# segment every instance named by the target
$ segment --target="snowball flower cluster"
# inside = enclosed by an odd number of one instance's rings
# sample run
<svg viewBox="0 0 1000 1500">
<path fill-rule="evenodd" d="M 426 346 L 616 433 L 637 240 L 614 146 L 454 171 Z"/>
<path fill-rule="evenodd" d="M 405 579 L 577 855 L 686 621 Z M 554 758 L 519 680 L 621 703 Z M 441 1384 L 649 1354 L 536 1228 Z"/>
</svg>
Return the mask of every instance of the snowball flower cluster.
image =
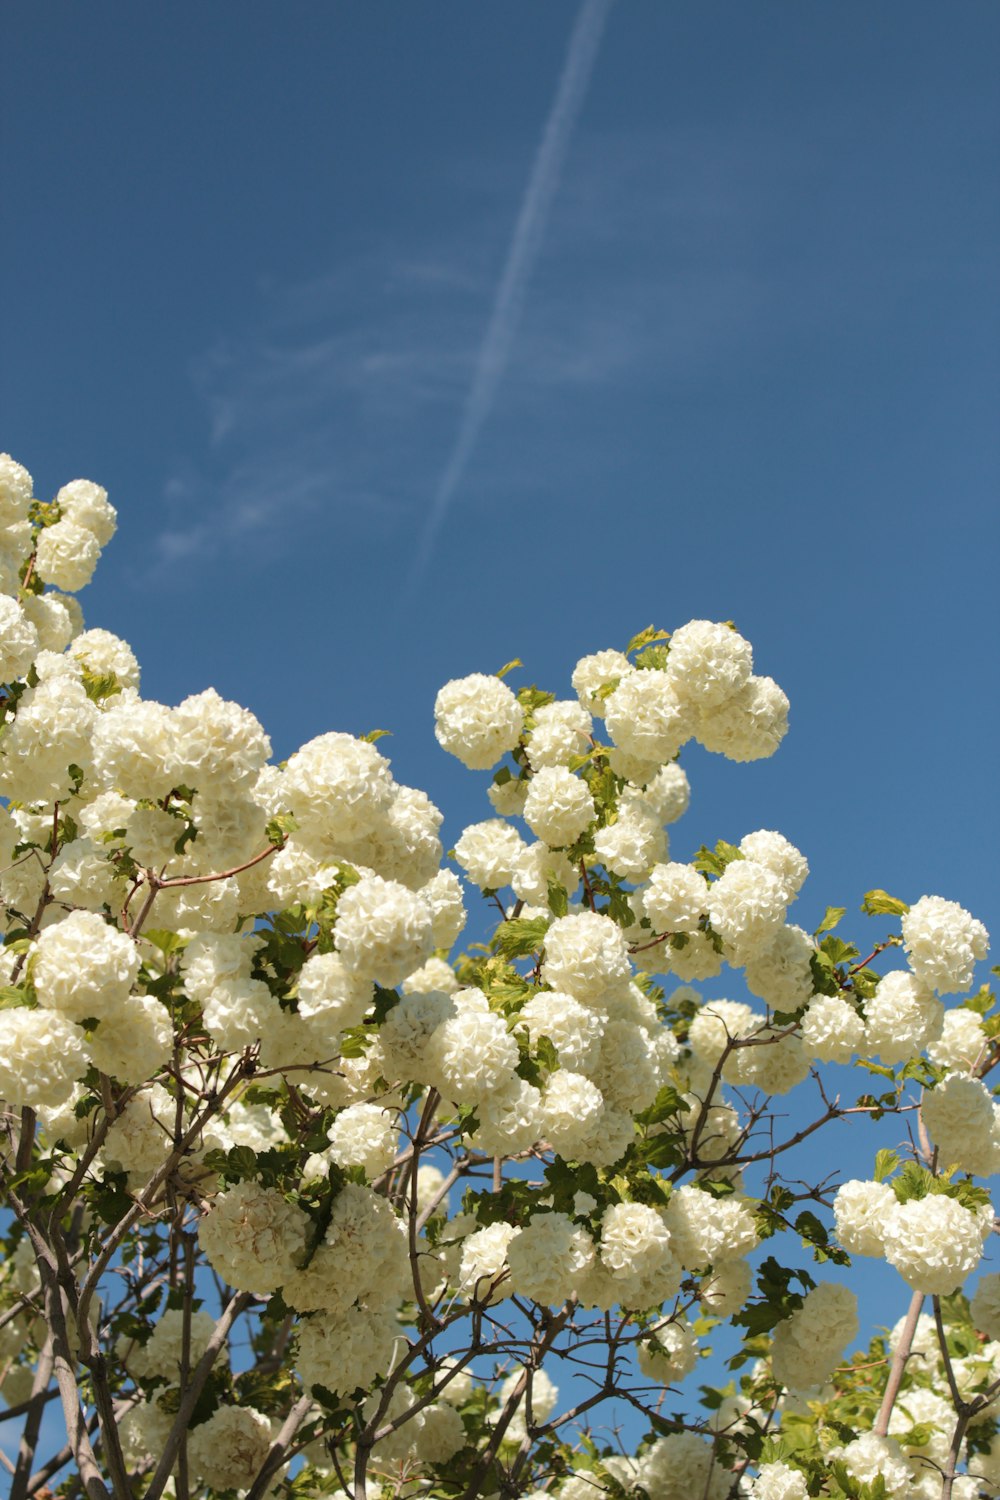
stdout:
<svg viewBox="0 0 1000 1500">
<path fill-rule="evenodd" d="M 498 678 L 476 673 L 450 681 L 437 694 L 434 708 L 436 737 L 443 748 L 456 757 L 469 769 L 489 769 L 517 745 L 523 726 L 523 711 L 509 688 Z"/>
<path fill-rule="evenodd" d="M 947 1295 L 956 1290 L 979 1263 L 983 1249 L 983 1220 L 953 1198 L 937 1194 L 895 1205 L 885 1222 L 883 1233 L 885 1257 L 913 1290 L 936 1295 Z"/>
<path fill-rule="evenodd" d="M 199 1223 L 199 1241 L 208 1261 L 224 1280 L 238 1289 L 263 1294 L 276 1290 L 294 1270 L 296 1259 L 305 1252 L 308 1221 L 303 1211 L 288 1203 L 279 1191 L 244 1180 L 217 1196 L 212 1207 Z"/>
<path fill-rule="evenodd" d="M 334 932 L 338 950 L 351 974 L 391 987 L 399 983 L 428 958 L 433 948 L 433 918 L 425 900 L 398 882 L 371 875 L 348 888 L 340 898 Z"/>
<path fill-rule="evenodd" d="M 751 860 L 741 859 L 732 861 L 710 888 L 707 909 L 712 928 L 722 939 L 734 963 L 742 964 L 775 939 L 785 920 L 787 900 L 782 882 L 768 867 Z"/>
<path fill-rule="evenodd" d="M 924 896 L 904 915 L 901 922 L 904 945 L 911 967 L 920 980 L 941 994 L 964 993 L 971 989 L 975 964 L 987 957 L 989 937 L 986 927 L 957 903 L 935 896 Z"/>
<path fill-rule="evenodd" d="M 775 1377 L 781 1384 L 793 1390 L 802 1390 L 821 1385 L 827 1380 L 840 1361 L 848 1344 L 858 1333 L 857 1298 L 848 1287 L 824 1281 L 808 1292 L 801 1307 L 777 1325 L 773 1336 L 771 1362 Z"/>
</svg>

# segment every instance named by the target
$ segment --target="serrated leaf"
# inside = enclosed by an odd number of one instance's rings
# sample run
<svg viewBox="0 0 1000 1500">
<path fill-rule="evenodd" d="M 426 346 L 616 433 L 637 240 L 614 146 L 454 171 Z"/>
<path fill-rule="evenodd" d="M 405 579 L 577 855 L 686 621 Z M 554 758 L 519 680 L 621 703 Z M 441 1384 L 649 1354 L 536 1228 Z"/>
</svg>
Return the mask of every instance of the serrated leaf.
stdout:
<svg viewBox="0 0 1000 1500">
<path fill-rule="evenodd" d="M 901 1159 L 895 1150 L 883 1148 L 876 1152 L 874 1171 L 874 1181 L 883 1182 L 894 1172 L 899 1165 Z"/>
<path fill-rule="evenodd" d="M 828 906 L 821 922 L 815 930 L 813 935 L 818 938 L 824 933 L 832 931 L 839 923 L 846 913 L 846 908 L 840 907 Z"/>
<path fill-rule="evenodd" d="M 554 917 L 558 918 L 567 915 L 569 902 L 567 892 L 559 880 L 555 877 L 550 875 L 547 880 L 547 900 L 549 908 Z"/>
<path fill-rule="evenodd" d="M 665 642 L 670 640 L 670 633 L 660 629 L 651 624 L 631 638 L 624 652 L 627 656 L 638 650 L 655 642 Z"/>
<path fill-rule="evenodd" d="M 531 956 L 542 947 L 549 922 L 545 917 L 513 919 L 500 924 L 492 941 L 492 947 L 506 959 Z"/>
<path fill-rule="evenodd" d="M 883 890 L 875 889 L 866 893 L 863 899 L 861 910 L 868 915 L 903 915 L 909 912 L 910 908 L 907 903 L 893 897 Z"/>
</svg>

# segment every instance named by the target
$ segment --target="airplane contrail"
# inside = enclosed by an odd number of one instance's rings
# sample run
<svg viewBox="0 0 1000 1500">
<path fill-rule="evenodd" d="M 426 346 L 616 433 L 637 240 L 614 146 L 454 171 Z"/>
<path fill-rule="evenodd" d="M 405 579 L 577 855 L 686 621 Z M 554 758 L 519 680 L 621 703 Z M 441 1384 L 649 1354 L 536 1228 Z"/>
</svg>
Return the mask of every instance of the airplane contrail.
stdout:
<svg viewBox="0 0 1000 1500">
<path fill-rule="evenodd" d="M 459 431 L 430 506 L 410 574 L 409 591 L 416 586 L 428 564 L 440 530 L 492 405 L 507 362 L 522 310 L 529 277 L 542 242 L 548 210 L 557 188 L 560 171 L 589 83 L 612 0 L 583 0 L 571 35 L 563 69 L 519 211 L 486 332 L 479 351 L 474 376 L 466 398 Z"/>
</svg>

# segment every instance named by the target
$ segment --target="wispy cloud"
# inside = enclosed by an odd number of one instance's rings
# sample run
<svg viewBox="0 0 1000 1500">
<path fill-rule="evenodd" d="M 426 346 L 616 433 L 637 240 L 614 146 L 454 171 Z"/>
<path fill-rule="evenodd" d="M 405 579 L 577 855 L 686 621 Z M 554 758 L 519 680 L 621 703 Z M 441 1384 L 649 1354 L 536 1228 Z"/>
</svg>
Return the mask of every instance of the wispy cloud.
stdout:
<svg viewBox="0 0 1000 1500">
<path fill-rule="evenodd" d="M 542 243 L 550 205 L 557 190 L 561 169 L 587 90 L 612 0 L 584 0 L 573 28 L 562 73 L 523 198 L 464 407 L 458 433 L 426 517 L 410 574 L 409 589 L 414 589 L 426 570 L 439 532 L 493 404 L 501 380 L 509 360 L 511 347 L 521 316 L 529 277 Z"/>
<path fill-rule="evenodd" d="M 805 148 L 779 136 L 689 128 L 601 131 L 581 123 L 565 165 L 547 223 L 516 279 L 498 270 L 496 250 L 515 178 L 513 147 L 486 161 L 456 149 L 435 163 L 427 194 L 434 204 L 463 202 L 462 218 L 435 213 L 339 254 L 335 270 L 310 280 L 262 287 L 255 316 L 243 333 L 218 340 L 192 363 L 191 376 L 206 422 L 206 442 L 180 454 L 163 486 L 164 521 L 156 550 L 165 580 L 228 549 L 260 564 L 294 548 L 305 526 L 316 546 L 391 560 L 398 577 L 428 524 L 428 498 L 443 494 L 446 511 L 464 466 L 462 521 L 518 495 L 534 504 L 555 504 L 582 485 L 614 484 L 616 459 L 598 420 L 611 405 L 662 400 L 667 422 L 671 394 L 753 378 L 761 362 L 791 342 L 816 346 L 842 318 L 847 298 L 856 317 L 869 279 L 865 317 L 880 317 L 885 289 L 823 232 L 790 250 L 779 238 L 784 203 L 811 190 L 812 166 Z"/>
</svg>

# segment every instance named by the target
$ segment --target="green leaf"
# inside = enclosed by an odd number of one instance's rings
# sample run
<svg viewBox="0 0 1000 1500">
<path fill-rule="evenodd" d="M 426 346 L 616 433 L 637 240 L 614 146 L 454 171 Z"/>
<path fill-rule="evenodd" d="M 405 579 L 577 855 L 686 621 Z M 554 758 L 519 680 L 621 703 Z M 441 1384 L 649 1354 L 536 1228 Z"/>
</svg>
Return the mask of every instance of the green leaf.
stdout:
<svg viewBox="0 0 1000 1500">
<path fill-rule="evenodd" d="M 863 899 L 861 910 L 868 915 L 903 915 L 909 912 L 910 908 L 908 904 L 880 889 L 875 889 L 866 893 Z"/>
<path fill-rule="evenodd" d="M 634 636 L 627 645 L 625 652 L 627 656 L 640 649 L 656 642 L 665 642 L 670 640 L 670 633 L 660 629 L 651 624 Z"/>
<path fill-rule="evenodd" d="M 502 680 L 505 676 L 515 669 L 523 666 L 523 662 L 519 659 L 515 658 L 503 665 L 495 674 L 497 678 Z"/>
<path fill-rule="evenodd" d="M 534 954 L 542 947 L 549 922 L 545 917 L 515 919 L 504 922 L 498 928 L 492 941 L 492 947 L 505 958 L 527 957 Z"/>
<path fill-rule="evenodd" d="M 877 1151 L 875 1159 L 874 1178 L 875 1182 L 883 1182 L 894 1173 L 899 1164 L 901 1159 L 896 1151 L 884 1148 Z"/>
<path fill-rule="evenodd" d="M 933 1192 L 934 1180 L 932 1174 L 913 1161 L 908 1161 L 903 1166 L 899 1174 L 892 1180 L 891 1185 L 898 1202 L 902 1203 L 925 1198 Z"/>
<path fill-rule="evenodd" d="M 163 953 L 168 956 L 183 949 L 186 945 L 187 940 L 175 933 L 165 929 L 149 928 L 143 928 L 143 938 L 151 943 Z"/>
<path fill-rule="evenodd" d="M 830 931 L 837 926 L 846 913 L 846 908 L 840 907 L 828 906 L 821 922 L 813 934 L 816 937 Z"/>
<path fill-rule="evenodd" d="M 384 729 L 373 729 L 360 737 L 362 741 L 369 743 L 375 743 L 381 738 L 387 736 L 391 736 L 391 731 Z"/>
<path fill-rule="evenodd" d="M 16 1008 L 37 1008 L 36 1003 L 29 989 L 16 986 L 0 986 L 0 1010 Z"/>
<path fill-rule="evenodd" d="M 550 875 L 547 880 L 547 898 L 549 909 L 556 918 L 562 917 L 568 914 L 568 893 L 556 877 Z"/>
</svg>

